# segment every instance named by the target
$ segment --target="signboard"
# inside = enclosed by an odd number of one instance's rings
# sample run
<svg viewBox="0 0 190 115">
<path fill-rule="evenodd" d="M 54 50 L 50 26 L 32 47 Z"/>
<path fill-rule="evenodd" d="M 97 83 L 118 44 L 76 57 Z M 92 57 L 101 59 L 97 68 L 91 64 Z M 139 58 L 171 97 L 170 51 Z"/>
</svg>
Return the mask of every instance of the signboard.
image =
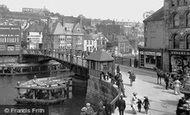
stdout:
<svg viewBox="0 0 190 115">
<path fill-rule="evenodd" d="M 161 56 L 161 52 L 155 52 L 145 51 L 147 52 L 143 51 L 145 52 L 141 51 L 140 50 L 140 54 L 150 55 L 155 56 Z"/>
<path fill-rule="evenodd" d="M 175 55 L 190 55 L 190 51 L 170 51 L 170 54 Z"/>
</svg>

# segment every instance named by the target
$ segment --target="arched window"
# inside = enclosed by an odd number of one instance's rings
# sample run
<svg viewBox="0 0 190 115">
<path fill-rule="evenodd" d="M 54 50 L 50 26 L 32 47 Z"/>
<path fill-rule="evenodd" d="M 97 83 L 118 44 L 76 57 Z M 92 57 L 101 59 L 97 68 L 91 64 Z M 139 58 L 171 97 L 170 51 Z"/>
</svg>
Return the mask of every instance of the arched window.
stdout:
<svg viewBox="0 0 190 115">
<path fill-rule="evenodd" d="M 174 14 L 173 17 L 173 25 L 174 27 L 178 27 L 179 25 L 180 20 L 179 19 L 179 14 Z"/>
<path fill-rule="evenodd" d="M 189 11 L 186 15 L 186 26 L 190 26 L 190 13 Z"/>
<path fill-rule="evenodd" d="M 179 49 L 180 47 L 180 40 L 179 35 L 175 34 L 177 35 L 174 35 L 173 40 L 173 48 L 175 49 Z"/>
<path fill-rule="evenodd" d="M 187 49 L 190 49 L 190 34 L 188 35 L 187 35 L 186 39 L 186 43 Z"/>
<path fill-rule="evenodd" d="M 180 4 L 180 0 L 177 0 L 177 6 L 181 5 Z"/>
<path fill-rule="evenodd" d="M 173 0 L 171 0 L 171 5 L 172 7 L 176 5 L 175 4 Z"/>
<path fill-rule="evenodd" d="M 188 4 L 188 0 L 184 0 L 184 5 L 187 5 Z"/>
</svg>

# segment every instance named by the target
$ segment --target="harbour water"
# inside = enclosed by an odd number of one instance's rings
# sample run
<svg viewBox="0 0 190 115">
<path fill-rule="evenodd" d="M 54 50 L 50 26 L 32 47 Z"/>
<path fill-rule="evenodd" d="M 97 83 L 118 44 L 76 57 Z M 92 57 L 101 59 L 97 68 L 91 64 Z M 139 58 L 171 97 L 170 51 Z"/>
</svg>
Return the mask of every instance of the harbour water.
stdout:
<svg viewBox="0 0 190 115">
<path fill-rule="evenodd" d="M 18 81 L 23 82 L 27 81 L 31 79 L 33 79 L 33 75 L 21 75 L 17 76 L 0 76 L 0 105 L 13 105 L 17 103 L 14 100 L 14 99 L 17 95 L 17 91 L 14 87 L 17 83 Z M 72 97 L 72 98 L 67 100 L 62 104 L 57 105 L 49 106 L 49 115 L 78 115 L 80 114 L 80 110 L 85 104 L 85 96 L 86 96 L 85 92 L 79 92 L 75 92 Z M 78 86 L 76 81 L 75 84 L 73 87 L 74 90 L 75 88 L 75 91 L 79 91 L 81 90 L 80 87 L 76 87 L 74 86 Z M 60 73 L 55 76 L 60 76 L 60 75 L 64 77 L 68 77 L 68 74 L 62 73 Z M 48 75 L 45 77 L 50 77 L 50 75 Z M 78 81 L 82 82 L 84 81 L 76 80 Z M 41 77 L 39 76 L 38 76 L 36 77 Z M 76 95 L 74 94 L 76 93 Z"/>
</svg>

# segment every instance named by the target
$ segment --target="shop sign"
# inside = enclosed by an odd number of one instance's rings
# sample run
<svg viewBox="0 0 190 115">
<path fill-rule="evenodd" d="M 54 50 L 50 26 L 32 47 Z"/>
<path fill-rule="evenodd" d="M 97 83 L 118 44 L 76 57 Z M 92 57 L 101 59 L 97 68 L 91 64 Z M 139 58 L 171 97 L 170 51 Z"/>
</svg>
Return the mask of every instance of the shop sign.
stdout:
<svg viewBox="0 0 190 115">
<path fill-rule="evenodd" d="M 190 52 L 183 52 L 175 51 L 171 51 L 171 54 L 180 55 L 190 55 Z"/>
<path fill-rule="evenodd" d="M 161 53 L 160 52 L 156 52 L 156 56 L 161 56 Z"/>
<path fill-rule="evenodd" d="M 145 52 L 146 55 L 155 55 L 155 52 Z"/>
</svg>

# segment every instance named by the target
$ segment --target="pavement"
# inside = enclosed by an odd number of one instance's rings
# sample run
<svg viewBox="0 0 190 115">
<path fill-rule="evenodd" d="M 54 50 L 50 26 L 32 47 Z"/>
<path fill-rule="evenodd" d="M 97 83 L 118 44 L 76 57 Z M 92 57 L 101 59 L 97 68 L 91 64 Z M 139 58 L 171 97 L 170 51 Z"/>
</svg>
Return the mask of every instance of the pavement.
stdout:
<svg viewBox="0 0 190 115">
<path fill-rule="evenodd" d="M 150 108 L 148 114 L 149 115 L 176 115 L 175 113 L 178 101 L 183 95 L 183 94 L 178 95 L 174 95 L 174 91 L 171 89 L 167 90 L 166 91 L 164 82 L 162 79 L 162 85 L 160 85 L 156 83 L 156 79 L 157 77 L 155 72 L 153 71 L 135 68 L 128 67 L 126 66 L 120 66 L 120 68 L 123 80 L 124 81 L 125 93 L 127 97 L 123 99 L 127 102 L 126 103 L 125 115 L 133 115 L 133 112 L 130 106 L 131 101 L 132 97 L 132 93 L 135 92 L 137 93 L 137 97 L 141 99 L 141 100 L 145 99 L 143 97 L 147 95 L 150 101 Z M 130 70 L 132 70 L 135 72 L 136 76 L 136 80 L 133 84 L 133 86 L 130 86 L 129 77 L 128 73 L 126 73 Z M 142 106 L 142 111 L 140 114 L 138 111 L 136 115 L 145 115 L 144 109 Z M 115 111 L 112 115 L 119 115 L 119 112 L 117 107 Z"/>
</svg>

